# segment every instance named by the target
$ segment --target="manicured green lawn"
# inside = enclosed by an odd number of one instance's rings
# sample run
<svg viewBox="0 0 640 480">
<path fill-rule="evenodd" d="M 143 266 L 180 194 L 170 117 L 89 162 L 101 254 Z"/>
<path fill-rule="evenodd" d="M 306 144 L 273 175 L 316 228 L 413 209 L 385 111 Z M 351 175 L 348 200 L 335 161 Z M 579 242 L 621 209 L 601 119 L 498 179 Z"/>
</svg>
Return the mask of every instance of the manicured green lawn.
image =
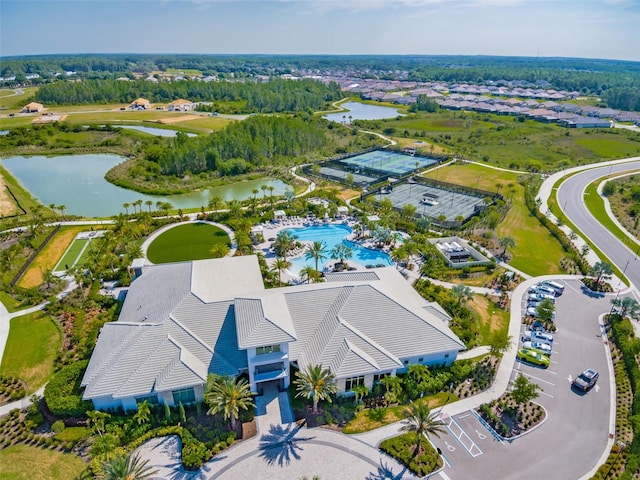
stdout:
<svg viewBox="0 0 640 480">
<path fill-rule="evenodd" d="M 215 226 L 203 223 L 190 223 L 169 229 L 154 240 L 148 248 L 147 256 L 152 263 L 166 263 L 211 258 L 215 258 L 210 249 L 216 244 L 223 244 L 230 245 L 230 239 L 224 231 Z"/>
<path fill-rule="evenodd" d="M 73 455 L 44 449 L 26 445 L 16 445 L 0 451 L 0 480 L 71 480 L 80 477 L 86 466 L 80 458 Z"/>
<path fill-rule="evenodd" d="M 60 331 L 51 318 L 41 310 L 34 313 L 18 317 L 11 320 L 9 335 L 0 367 L 0 375 L 19 377 L 26 382 L 28 393 L 33 393 L 47 381 L 53 373 L 53 365 L 55 357 L 60 345 L 61 337 Z"/>
<path fill-rule="evenodd" d="M 78 257 L 87 243 L 89 239 L 75 239 L 65 254 L 54 269 L 54 271 L 58 271 L 67 270 L 67 264 L 69 268 L 72 268 L 75 264 Z"/>
</svg>

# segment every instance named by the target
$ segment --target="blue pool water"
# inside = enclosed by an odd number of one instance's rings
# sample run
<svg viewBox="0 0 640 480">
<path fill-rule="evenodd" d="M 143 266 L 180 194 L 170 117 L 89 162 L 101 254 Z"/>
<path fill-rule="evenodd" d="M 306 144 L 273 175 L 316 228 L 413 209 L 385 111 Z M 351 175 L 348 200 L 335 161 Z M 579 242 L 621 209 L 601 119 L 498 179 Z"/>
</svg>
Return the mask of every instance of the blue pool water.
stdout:
<svg viewBox="0 0 640 480">
<path fill-rule="evenodd" d="M 330 254 L 331 250 L 339 243 L 346 243 L 353 251 L 353 257 L 346 262 L 349 263 L 356 263 L 364 267 L 369 264 L 375 265 L 380 264 L 388 266 L 393 264 L 389 255 L 381 251 L 364 248 L 358 244 L 345 240 L 345 239 L 352 231 L 348 226 L 329 224 L 302 228 L 288 229 L 286 231 L 301 241 L 324 241 L 326 245 L 327 257 L 324 261 L 319 261 L 318 266 L 319 270 L 323 270 L 326 262 L 331 261 Z M 301 257 L 291 260 L 292 265 L 289 270 L 296 274 L 307 265 L 309 265 L 315 268 L 315 260 L 306 260 L 304 254 Z"/>
</svg>

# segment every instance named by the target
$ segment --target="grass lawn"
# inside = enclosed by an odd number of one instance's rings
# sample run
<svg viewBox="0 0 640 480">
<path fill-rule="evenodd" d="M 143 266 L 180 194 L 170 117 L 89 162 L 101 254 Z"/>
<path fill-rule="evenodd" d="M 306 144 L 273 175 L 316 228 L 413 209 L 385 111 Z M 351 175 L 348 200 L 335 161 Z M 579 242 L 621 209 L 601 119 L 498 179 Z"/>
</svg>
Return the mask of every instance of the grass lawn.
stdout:
<svg viewBox="0 0 640 480">
<path fill-rule="evenodd" d="M 517 181 L 518 174 L 494 169 L 477 164 L 460 164 L 456 163 L 430 172 L 424 176 L 448 182 L 473 187 L 495 192 L 500 184 L 500 192 L 507 198 L 512 197 L 513 203 L 505 219 L 498 228 L 496 234 L 500 237 L 510 236 L 515 240 L 516 244 L 515 248 L 509 249 L 513 256 L 511 263 L 513 267 L 535 276 L 560 272 L 559 262 L 564 253 L 561 246 L 527 209 L 524 203 L 524 188 Z"/>
<path fill-rule="evenodd" d="M 55 435 L 56 439 L 63 441 L 71 441 L 76 442 L 88 439 L 92 433 L 90 429 L 86 427 L 66 427 L 63 431 Z"/>
<path fill-rule="evenodd" d="M 54 236 L 43 250 L 37 256 L 31 265 L 20 279 L 18 285 L 25 288 L 29 288 L 41 285 L 43 281 L 43 272 L 52 271 L 57 264 L 64 253 L 75 238 L 78 233 L 88 228 L 84 226 L 76 226 L 72 227 L 64 227 Z"/>
<path fill-rule="evenodd" d="M 343 433 L 348 434 L 354 434 L 366 432 L 403 419 L 403 413 L 408 405 L 397 405 L 395 406 L 387 407 L 383 417 L 379 418 L 380 409 L 375 410 L 367 409 L 360 411 L 356 415 L 344 428 Z M 439 407 L 449 402 L 457 401 L 458 399 L 455 395 L 442 392 L 432 395 L 426 396 L 416 401 L 416 403 L 427 403 L 431 409 Z"/>
<path fill-rule="evenodd" d="M 216 244 L 223 244 L 230 245 L 230 240 L 227 234 L 219 228 L 205 223 L 190 224 L 180 225 L 170 229 L 158 236 L 150 245 L 147 252 L 147 256 L 152 263 L 166 263 L 211 258 L 215 258 L 210 249 Z"/>
<path fill-rule="evenodd" d="M 202 116 L 201 118 L 195 119 L 190 119 L 178 122 L 172 123 L 171 126 L 179 126 L 190 127 L 194 129 L 202 130 L 207 131 L 214 131 L 221 130 L 231 123 L 235 121 L 228 118 L 216 117 Z"/>
<path fill-rule="evenodd" d="M 479 295 L 474 295 L 473 300 L 469 302 L 469 306 L 474 309 L 480 319 L 479 333 L 480 337 L 478 341 L 478 345 L 488 345 L 494 332 L 498 332 L 507 333 L 509 325 L 509 312 L 499 308 L 486 297 Z"/>
<path fill-rule="evenodd" d="M 46 382 L 53 373 L 53 363 L 61 341 L 61 334 L 53 319 L 43 312 L 40 311 L 18 317 L 11 320 L 9 335 L 0 367 L 0 374 L 7 376 L 13 376 L 23 379 L 27 384 L 27 389 L 29 394 L 34 392 Z"/>
<path fill-rule="evenodd" d="M 34 95 L 38 89 L 38 87 L 26 87 L 21 89 L 23 93 L 19 95 L 12 95 L 12 93 L 16 91 L 14 89 L 2 90 L 2 94 L 0 97 L 0 108 L 10 110 L 18 111 L 28 103 L 28 99 Z M 6 113 L 12 113 L 11 111 Z"/>
<path fill-rule="evenodd" d="M 82 460 L 75 455 L 53 451 L 26 445 L 15 445 L 0 451 L 0 480 L 71 480 L 80 477 L 86 466 Z"/>
<path fill-rule="evenodd" d="M 75 239 L 71 245 L 55 267 L 54 271 L 62 271 L 67 269 L 67 264 L 70 269 L 75 265 L 77 259 L 80 254 L 89 240 L 87 239 Z"/>
<path fill-rule="evenodd" d="M 21 304 L 17 300 L 12 297 L 5 291 L 0 291 L 0 302 L 2 302 L 6 308 L 8 312 L 14 312 L 19 309 Z"/>
</svg>

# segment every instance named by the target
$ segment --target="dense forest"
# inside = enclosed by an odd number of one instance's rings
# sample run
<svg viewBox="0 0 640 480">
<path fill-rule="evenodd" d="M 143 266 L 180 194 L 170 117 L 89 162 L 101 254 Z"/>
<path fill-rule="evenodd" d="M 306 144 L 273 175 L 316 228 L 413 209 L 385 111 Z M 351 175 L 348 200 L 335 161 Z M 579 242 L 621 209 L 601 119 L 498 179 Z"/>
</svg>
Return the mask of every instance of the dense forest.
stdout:
<svg viewBox="0 0 640 480">
<path fill-rule="evenodd" d="M 106 79 L 102 80 L 87 80 L 80 82 L 59 82 L 41 85 L 36 95 L 36 100 L 49 105 L 100 103 L 129 103 L 139 97 L 145 97 L 153 103 L 165 103 L 182 97 L 193 101 L 224 102 L 240 102 L 237 109 L 243 112 L 257 112 L 268 113 L 291 112 L 306 110 L 320 110 L 326 108 L 330 102 L 338 100 L 343 97 L 338 84 L 325 85 L 315 80 L 305 80 L 293 81 L 276 79 L 265 83 L 243 82 L 206 82 L 191 80 L 183 80 L 171 82 L 151 82 L 143 80 L 127 81 Z"/>
<path fill-rule="evenodd" d="M 306 114 L 293 117 L 267 116 L 252 116 L 243 121 L 231 124 L 224 130 L 212 134 L 206 137 L 189 137 L 178 134 L 170 147 L 147 152 L 146 159 L 157 163 L 162 174 L 180 176 L 190 173 L 198 173 L 215 170 L 220 176 L 230 176 L 243 174 L 262 168 L 276 165 L 283 159 L 303 156 L 311 152 L 330 154 L 335 153 L 336 141 L 327 134 L 332 130 L 345 130 L 344 134 L 349 134 L 345 128 L 332 125 L 326 120 Z"/>
</svg>

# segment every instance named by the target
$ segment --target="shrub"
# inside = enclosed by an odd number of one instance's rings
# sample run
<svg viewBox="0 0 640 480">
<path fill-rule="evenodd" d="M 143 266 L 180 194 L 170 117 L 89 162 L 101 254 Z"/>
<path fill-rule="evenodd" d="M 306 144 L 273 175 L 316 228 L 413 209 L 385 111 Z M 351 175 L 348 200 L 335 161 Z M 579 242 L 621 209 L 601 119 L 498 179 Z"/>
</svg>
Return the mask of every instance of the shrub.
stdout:
<svg viewBox="0 0 640 480">
<path fill-rule="evenodd" d="M 83 375 L 89 361 L 80 361 L 64 367 L 58 372 L 54 376 L 45 387 L 44 395 L 45 401 L 49 409 L 54 415 L 65 417 L 82 415 L 93 407 L 91 401 L 83 401 L 80 384 Z"/>
<path fill-rule="evenodd" d="M 62 432 L 65 428 L 65 425 L 63 421 L 61 420 L 56 420 L 52 425 L 51 429 L 53 432 L 57 434 Z"/>
<path fill-rule="evenodd" d="M 209 452 L 204 443 L 194 440 L 183 443 L 182 456 L 182 461 L 185 468 L 190 470 L 199 468 L 203 463 L 209 459 Z"/>
<path fill-rule="evenodd" d="M 422 442 L 423 451 L 414 457 L 415 444 L 416 438 L 415 434 L 409 433 L 385 440 L 380 444 L 379 448 L 405 465 L 415 474 L 421 477 L 425 476 L 433 472 L 442 466 L 442 461 L 439 455 L 427 441 Z"/>
</svg>

